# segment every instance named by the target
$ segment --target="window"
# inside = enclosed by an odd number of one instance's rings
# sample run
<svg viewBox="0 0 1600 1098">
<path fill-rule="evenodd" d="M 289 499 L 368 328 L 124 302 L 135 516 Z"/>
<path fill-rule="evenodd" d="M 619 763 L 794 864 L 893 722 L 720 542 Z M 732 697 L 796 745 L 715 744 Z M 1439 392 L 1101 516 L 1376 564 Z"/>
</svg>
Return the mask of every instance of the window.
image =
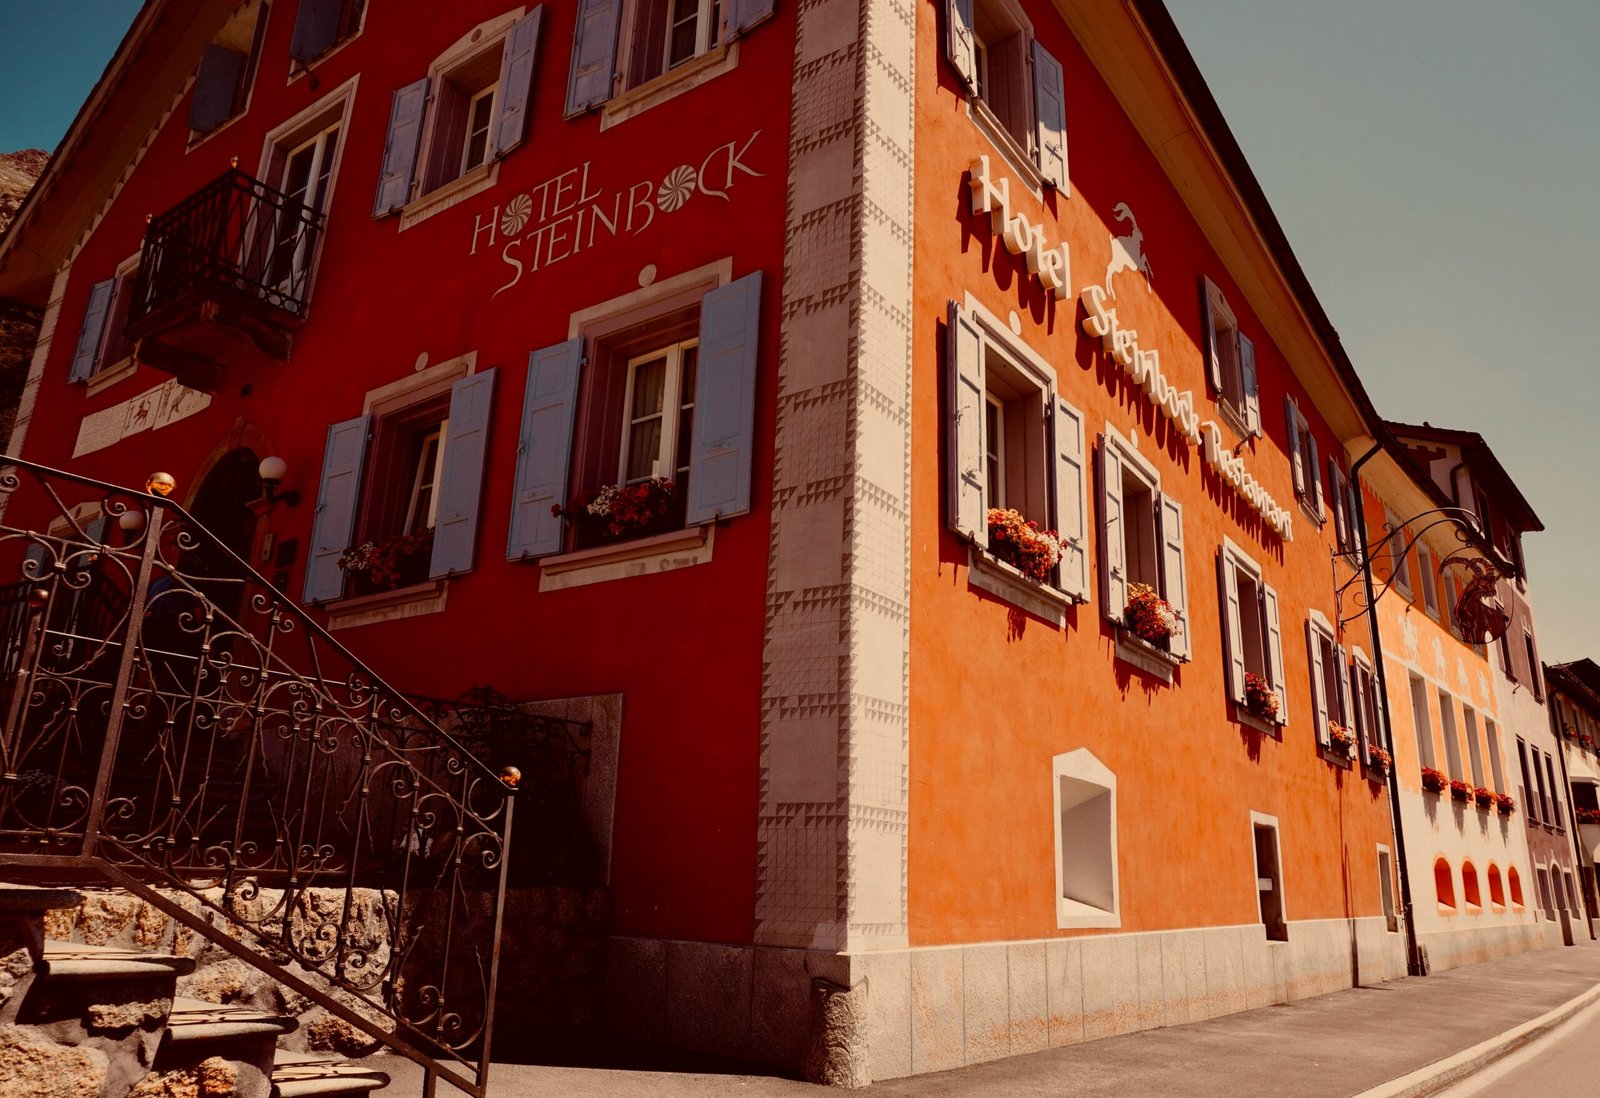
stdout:
<svg viewBox="0 0 1600 1098">
<path fill-rule="evenodd" d="M 136 254 L 119 265 L 114 277 L 93 285 L 67 379 L 72 382 L 87 382 L 94 377 L 105 375 L 131 361 L 133 348 L 124 331 L 138 281 L 140 256 Z"/>
<path fill-rule="evenodd" d="M 1267 685 L 1276 697 L 1278 705 L 1273 721 L 1282 726 L 1288 720 L 1278 593 L 1265 583 L 1259 565 L 1226 539 L 1219 558 L 1224 605 L 1222 619 L 1230 696 L 1235 703 L 1237 713 L 1249 713 L 1246 690 L 1247 676 L 1253 676 Z"/>
<path fill-rule="evenodd" d="M 1060 62 L 1033 38 L 1033 27 L 1015 0 L 945 0 L 945 55 L 968 95 L 972 118 L 1016 167 L 1037 172 L 1039 181 L 1066 190 L 1067 178 L 1064 83 Z"/>
<path fill-rule="evenodd" d="M 1442 689 L 1437 692 L 1440 715 L 1440 729 L 1444 744 L 1448 774 L 1452 781 L 1465 780 L 1465 776 L 1455 715 L 1453 698 Z"/>
<path fill-rule="evenodd" d="M 1471 707 L 1463 704 L 1463 720 L 1465 735 L 1468 747 L 1472 780 L 1475 787 L 1485 787 L 1485 775 L 1481 749 L 1479 744 L 1476 712 Z"/>
<path fill-rule="evenodd" d="M 688 272 L 572 317 L 578 337 L 530 354 L 507 558 L 520 560 L 699 528 L 749 511 L 761 292 L 760 271 L 727 283 L 725 263 Z M 589 511 L 587 504 L 628 486 L 639 486 L 650 507 L 633 519 L 618 520 Z M 671 482 L 664 490 L 645 484 L 657 478 Z"/>
<path fill-rule="evenodd" d="M 1385 747 L 1384 734 L 1379 722 L 1375 677 L 1368 657 L 1357 648 L 1352 654 L 1350 670 L 1352 714 L 1362 759 L 1370 759 L 1373 747 Z"/>
<path fill-rule="evenodd" d="M 1491 862 L 1488 867 L 1488 879 L 1491 904 L 1498 909 L 1503 909 L 1506 903 L 1504 887 L 1500 870 L 1496 864 Z"/>
<path fill-rule="evenodd" d="M 1406 559 L 1408 549 L 1406 531 L 1393 511 L 1385 507 L 1385 525 L 1389 532 L 1386 540 L 1388 548 L 1387 561 L 1388 570 L 1393 577 L 1393 586 L 1409 601 L 1412 596 L 1409 565 Z"/>
<path fill-rule="evenodd" d="M 542 5 L 519 17 L 512 11 L 480 24 L 434 59 L 427 76 L 395 91 L 373 216 L 381 217 L 457 180 L 471 177 L 474 182 L 448 192 L 459 197 L 495 182 L 492 164 L 524 141 L 542 14 Z"/>
<path fill-rule="evenodd" d="M 1419 540 L 1416 546 L 1418 568 L 1424 607 L 1428 614 L 1438 620 L 1440 611 L 1434 564 L 1434 556 L 1427 544 Z M 1451 617 L 1446 621 L 1453 631 L 1454 613 L 1453 598 L 1451 600 Z M 1446 583 L 1448 587 L 1448 577 Z"/>
<path fill-rule="evenodd" d="M 1463 900 L 1469 909 L 1481 909 L 1481 898 L 1480 885 L 1476 868 L 1471 861 L 1467 860 L 1463 865 L 1462 873 L 1463 887 Z"/>
<path fill-rule="evenodd" d="M 1253 850 L 1259 913 L 1268 940 L 1287 941 L 1288 937 L 1281 873 L 1281 865 L 1277 822 L 1275 818 L 1252 813 Z"/>
<path fill-rule="evenodd" d="M 1307 420 L 1301 412 L 1293 396 L 1285 398 L 1286 425 L 1290 458 L 1296 495 L 1310 515 L 1320 523 L 1325 517 L 1324 497 L 1318 444 Z"/>
<path fill-rule="evenodd" d="M 970 300 L 964 308 L 951 301 L 948 317 L 947 377 L 950 395 L 948 433 L 949 527 L 979 550 L 1005 561 L 1006 548 L 990 540 L 987 516 L 993 507 L 1015 511 L 1041 528 L 1058 531 L 1062 555 L 1052 577 L 1028 577 L 1081 601 L 1087 596 L 1083 415 L 1056 394 L 1054 371 L 1044 359 L 1015 337 L 1009 326 Z"/>
<path fill-rule="evenodd" d="M 1434 862 L 1434 877 L 1437 904 L 1442 913 L 1454 913 L 1456 906 L 1456 899 L 1452 871 L 1450 865 L 1444 858 L 1440 857 Z"/>
<path fill-rule="evenodd" d="M 1544 753 L 1545 768 L 1549 781 L 1550 813 L 1546 822 L 1550 823 L 1559 831 L 1565 831 L 1565 826 L 1559 792 L 1560 786 L 1556 780 L 1553 757 L 1549 752 Z"/>
<path fill-rule="evenodd" d="M 1522 780 L 1522 787 L 1518 795 L 1525 807 L 1531 821 L 1538 822 L 1540 816 L 1539 805 L 1536 800 L 1537 790 L 1530 773 L 1527 747 L 1524 740 L 1518 736 L 1517 741 Z"/>
<path fill-rule="evenodd" d="M 1517 681 L 1512 661 L 1509 638 L 1509 629 L 1497 637 L 1497 645 L 1502 669 L 1507 679 L 1513 683 Z"/>
<path fill-rule="evenodd" d="M 1201 295 L 1205 333 L 1204 349 L 1210 385 L 1226 418 L 1241 435 L 1260 435 L 1261 423 L 1255 347 L 1252 341 L 1240 331 L 1235 315 L 1220 289 L 1208 279 L 1203 279 Z"/>
<path fill-rule="evenodd" d="M 1566 884 L 1566 894 L 1570 912 L 1577 914 L 1580 908 L 1573 876 L 1570 871 L 1562 871 Z"/>
<path fill-rule="evenodd" d="M 1536 866 L 1536 875 L 1537 889 L 1540 905 L 1548 919 L 1554 920 L 1556 916 L 1553 895 L 1550 885 L 1549 872 L 1545 867 Z"/>
<path fill-rule="evenodd" d="M 730 68 L 734 60 L 733 43 L 741 35 L 773 14 L 773 0 L 620 0 L 579 0 L 566 93 L 565 114 L 570 118 L 604 104 L 616 94 L 650 86 L 676 85 L 673 93 L 693 87 L 695 79 L 726 70 L 716 67 L 720 61 Z"/>
<path fill-rule="evenodd" d="M 1116 824 L 1116 777 L 1085 748 L 1054 757 L 1052 764 L 1056 825 L 1056 910 L 1058 927 L 1120 927 Z"/>
<path fill-rule="evenodd" d="M 212 42 L 205 47 L 195 80 L 188 121 L 189 128 L 197 135 L 208 134 L 245 110 L 253 81 L 266 24 L 267 4 L 261 0 L 238 7 Z"/>
<path fill-rule="evenodd" d="M 301 137 L 292 145 L 280 145 L 273 166 L 273 182 L 291 201 L 319 214 L 329 206 L 333 173 L 338 154 L 343 118 L 329 119 L 325 126 Z M 300 217 L 286 211 L 281 213 L 272 238 L 264 283 L 292 297 L 303 296 L 294 289 L 303 285 L 313 264 L 318 242 L 316 235 L 308 230 Z"/>
<path fill-rule="evenodd" d="M 1103 612 L 1127 639 L 1126 612 L 1136 584 L 1148 587 L 1169 604 L 1178 620 L 1179 632 L 1153 644 L 1177 658 L 1186 659 L 1190 652 L 1182 506 L 1160 491 L 1159 471 L 1131 443 L 1108 425 L 1100 444 L 1100 514 L 1102 551 L 1101 586 Z"/>
<path fill-rule="evenodd" d="M 1514 866 L 1508 869 L 1507 878 L 1512 904 L 1519 909 L 1524 905 L 1524 898 L 1519 874 Z"/>
<path fill-rule="evenodd" d="M 365 8 L 364 0 L 300 0 L 289 51 L 292 59 L 304 65 L 316 60 L 336 46 L 359 33 Z"/>
<path fill-rule="evenodd" d="M 1387 932 L 1396 933 L 1400 930 L 1397 906 L 1395 902 L 1394 875 L 1392 856 L 1388 848 L 1380 845 L 1378 849 L 1378 870 L 1382 911 L 1385 918 Z"/>
<path fill-rule="evenodd" d="M 1413 714 L 1414 729 L 1422 767 L 1436 768 L 1436 757 L 1429 713 L 1429 704 L 1426 684 L 1422 677 L 1413 673 L 1410 677 L 1410 686 Z"/>
<path fill-rule="evenodd" d="M 1524 629 L 1523 636 L 1529 671 L 1529 685 L 1535 699 L 1542 700 L 1543 695 L 1539 670 L 1539 662 L 1536 651 L 1533 635 L 1530 630 Z"/>
<path fill-rule="evenodd" d="M 1335 642 L 1330 625 L 1323 616 L 1313 611 L 1306 624 L 1306 630 L 1313 710 L 1318 743 L 1326 747 L 1330 744 L 1329 723 L 1337 723 L 1347 728 L 1351 725 L 1351 708 L 1350 687 L 1344 649 Z"/>
<path fill-rule="evenodd" d="M 1360 536 L 1356 509 L 1360 506 L 1357 486 L 1351 484 L 1335 458 L 1328 458 L 1328 474 L 1335 525 L 1336 547 L 1341 554 L 1356 554 L 1359 548 Z"/>
<path fill-rule="evenodd" d="M 1545 783 L 1545 774 L 1540 765 L 1540 753 L 1537 748 L 1530 748 L 1531 764 L 1537 792 L 1539 805 L 1539 817 L 1544 824 L 1549 825 L 1554 822 L 1550 795 Z"/>
<path fill-rule="evenodd" d="M 496 369 L 472 372 L 473 355 L 440 364 L 368 394 L 366 414 L 329 427 L 303 597 L 308 604 L 408 588 L 472 570 L 486 441 Z M 364 562 L 344 559 L 347 549 L 372 544 Z"/>
</svg>

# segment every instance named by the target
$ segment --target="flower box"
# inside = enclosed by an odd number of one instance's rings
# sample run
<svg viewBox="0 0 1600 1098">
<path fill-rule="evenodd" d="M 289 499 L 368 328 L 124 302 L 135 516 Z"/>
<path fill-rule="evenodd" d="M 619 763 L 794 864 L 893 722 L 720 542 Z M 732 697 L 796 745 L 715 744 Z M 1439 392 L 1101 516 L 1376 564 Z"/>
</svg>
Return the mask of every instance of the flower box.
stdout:
<svg viewBox="0 0 1600 1098">
<path fill-rule="evenodd" d="M 1131 583 L 1129 587 L 1129 597 L 1124 610 L 1124 621 L 1128 629 L 1133 635 L 1149 644 L 1164 648 L 1168 641 L 1180 632 L 1182 627 L 1170 604 L 1149 585 L 1141 583 Z"/>
<path fill-rule="evenodd" d="M 1368 767 L 1376 773 L 1386 774 L 1391 770 L 1393 761 L 1391 755 L 1385 748 L 1375 746 L 1368 749 Z"/>
<path fill-rule="evenodd" d="M 1254 716 L 1274 723 L 1278 722 L 1279 700 L 1277 693 L 1263 677 L 1247 672 L 1245 676 L 1245 709 Z"/>
<path fill-rule="evenodd" d="M 579 498 L 566 507 L 554 505 L 551 513 L 564 518 L 574 526 L 576 548 L 582 549 L 668 533 L 682 528 L 684 521 L 684 501 L 673 482 L 665 478 L 654 478 L 631 484 L 605 485 L 586 498 Z"/>
<path fill-rule="evenodd" d="M 1353 756 L 1356 746 L 1356 737 L 1354 731 L 1337 722 L 1330 721 L 1328 725 L 1329 745 L 1329 750 L 1338 754 L 1348 757 Z"/>
<path fill-rule="evenodd" d="M 1509 816 L 1514 813 L 1516 806 L 1516 802 L 1510 795 L 1502 793 L 1498 793 L 1495 798 L 1499 814 L 1505 816 Z"/>
<path fill-rule="evenodd" d="M 427 580 L 434 539 L 433 527 L 416 533 L 369 540 L 347 549 L 338 557 L 337 566 L 351 577 L 354 593 L 360 595 L 381 593 Z"/>
<path fill-rule="evenodd" d="M 1496 801 L 1496 794 L 1486 787 L 1478 786 L 1473 789 L 1473 798 L 1478 808 L 1487 809 L 1493 806 Z"/>
<path fill-rule="evenodd" d="M 1423 767 L 1421 771 L 1421 779 L 1423 788 L 1429 792 L 1440 793 L 1450 784 L 1444 773 L 1432 767 Z"/>
<path fill-rule="evenodd" d="M 1063 545 L 1055 531 L 1046 530 L 1014 509 L 990 508 L 987 513 L 989 551 L 996 557 L 1015 568 L 1027 578 L 1037 583 L 1049 583 L 1052 571 L 1061 559 Z"/>
<path fill-rule="evenodd" d="M 1579 824 L 1600 825 L 1600 809 L 1577 808 L 1576 811 L 1577 819 Z"/>
<path fill-rule="evenodd" d="M 1463 780 L 1450 780 L 1449 786 L 1452 799 L 1463 803 L 1471 801 L 1473 794 L 1473 787 Z"/>
</svg>

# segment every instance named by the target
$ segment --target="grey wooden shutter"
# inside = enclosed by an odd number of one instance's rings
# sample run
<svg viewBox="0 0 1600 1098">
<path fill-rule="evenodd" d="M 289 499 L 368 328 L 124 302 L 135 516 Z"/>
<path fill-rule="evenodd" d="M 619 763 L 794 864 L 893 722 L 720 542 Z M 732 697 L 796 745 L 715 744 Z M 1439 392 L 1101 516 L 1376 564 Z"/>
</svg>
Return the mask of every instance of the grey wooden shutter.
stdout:
<svg viewBox="0 0 1600 1098">
<path fill-rule="evenodd" d="M 1319 448 L 1314 435 L 1308 431 L 1306 437 L 1309 449 L 1308 459 L 1306 465 L 1308 475 L 1311 479 L 1311 497 L 1314 510 L 1319 520 L 1325 520 L 1326 514 Z"/>
<path fill-rule="evenodd" d="M 70 365 L 68 378 L 69 382 L 85 382 L 95 371 L 98 359 L 98 354 L 107 321 L 115 279 L 107 279 L 93 285 L 73 358 Z"/>
<path fill-rule="evenodd" d="M 1038 163 L 1043 179 L 1058 188 L 1064 196 L 1070 193 L 1068 183 L 1063 66 L 1036 39 L 1032 44 L 1034 86 L 1038 147 Z"/>
<path fill-rule="evenodd" d="M 341 17 L 346 0 L 300 0 L 289 49 L 291 59 L 306 62 L 312 61 L 326 52 L 336 43 Z"/>
<path fill-rule="evenodd" d="M 1330 457 L 1328 467 L 1333 516 L 1335 529 L 1336 546 L 1339 552 L 1347 551 L 1350 541 L 1351 519 L 1347 512 L 1348 495 L 1344 479 L 1335 459 Z"/>
<path fill-rule="evenodd" d="M 1056 508 L 1055 524 L 1064 546 L 1060 565 L 1060 590 L 1080 600 L 1087 601 L 1087 535 L 1086 524 L 1084 425 L 1082 413 L 1055 395 L 1052 421 L 1053 443 L 1056 456 L 1055 483 Z"/>
<path fill-rule="evenodd" d="M 340 598 L 344 591 L 344 572 L 338 565 L 339 556 L 351 546 L 371 417 L 362 416 L 329 426 L 304 584 L 303 602 L 312 603 Z"/>
<path fill-rule="evenodd" d="M 1300 418 L 1298 409 L 1292 397 L 1285 397 L 1285 418 L 1287 429 L 1290 458 L 1296 495 L 1301 498 L 1305 498 L 1309 487 L 1306 482 L 1301 453 L 1299 423 Z"/>
<path fill-rule="evenodd" d="M 459 379 L 453 384 L 441 474 L 430 573 L 432 579 L 473 569 L 485 456 L 496 373 L 493 368 Z"/>
<path fill-rule="evenodd" d="M 1246 700 L 1245 679 L 1246 668 L 1243 644 L 1241 604 L 1236 569 L 1225 552 L 1219 551 L 1218 558 L 1226 679 L 1229 697 L 1241 706 Z"/>
<path fill-rule="evenodd" d="M 727 24 L 730 35 L 740 34 L 772 15 L 774 10 L 774 0 L 729 0 L 727 20 Z"/>
<path fill-rule="evenodd" d="M 945 41 L 945 55 L 968 91 L 977 93 L 977 74 L 973 6 L 973 0 L 946 0 Z"/>
<path fill-rule="evenodd" d="M 987 537 L 984 430 L 985 408 L 985 386 L 981 330 L 952 300 L 948 310 L 948 380 L 949 402 L 948 441 L 949 478 L 948 525 L 958 534 L 981 546 Z"/>
<path fill-rule="evenodd" d="M 1278 596 L 1274 589 L 1262 583 L 1262 607 L 1267 633 L 1267 651 L 1269 674 L 1272 685 L 1278 696 L 1279 703 L 1278 722 L 1285 725 L 1289 722 L 1281 625 Z"/>
<path fill-rule="evenodd" d="M 1327 706 L 1326 686 L 1327 676 L 1333 672 L 1324 666 L 1320 634 L 1311 621 L 1306 621 L 1306 635 L 1315 726 L 1314 730 L 1319 744 L 1326 745 L 1330 742 L 1328 723 L 1331 716 Z"/>
<path fill-rule="evenodd" d="M 577 12 L 565 107 L 567 118 L 585 112 L 610 98 L 615 64 L 622 0 L 580 0 Z"/>
<path fill-rule="evenodd" d="M 750 508 L 762 277 L 758 271 L 709 292 L 702 299 L 686 522 L 693 526 L 749 512 Z"/>
<path fill-rule="evenodd" d="M 1120 625 L 1124 620 L 1128 597 L 1128 586 L 1126 556 L 1126 527 L 1122 492 L 1123 474 L 1123 458 L 1109 439 L 1102 436 L 1099 452 L 1100 492 L 1101 589 L 1104 616 Z"/>
<path fill-rule="evenodd" d="M 1175 500 L 1162 493 L 1158 509 L 1159 533 L 1162 549 L 1161 564 L 1162 596 L 1172 608 L 1181 627 L 1180 632 L 1169 640 L 1169 653 L 1187 659 L 1191 652 L 1190 623 L 1187 611 L 1187 593 L 1182 506 Z"/>
<path fill-rule="evenodd" d="M 1240 365 L 1244 406 L 1243 411 L 1246 429 L 1251 435 L 1260 435 L 1262 431 L 1257 366 L 1254 342 L 1240 332 L 1238 338 L 1238 354 Z"/>
<path fill-rule="evenodd" d="M 1335 645 L 1336 672 L 1340 710 L 1339 722 L 1350 729 L 1354 724 L 1350 670 L 1348 654 L 1342 645 Z"/>
<path fill-rule="evenodd" d="M 1208 382 L 1213 393 L 1219 395 L 1223 392 L 1220 357 L 1220 349 L 1217 342 L 1212 286 L 1209 279 L 1202 278 L 1200 287 L 1201 309 L 1203 324 L 1203 345 L 1206 362 Z"/>
<path fill-rule="evenodd" d="M 208 133 L 232 116 L 240 79 L 247 60 L 245 53 L 212 43 L 205 46 L 195 83 L 188 120 L 189 128 L 200 133 Z"/>
<path fill-rule="evenodd" d="M 527 112 L 536 71 L 537 49 L 542 20 L 542 5 L 538 5 L 521 18 L 507 34 L 499 81 L 500 108 L 494 138 L 493 155 L 497 157 L 504 155 L 524 141 L 527 122 Z"/>
<path fill-rule="evenodd" d="M 577 338 L 530 353 L 522 417 L 507 557 L 516 560 L 557 552 L 561 548 L 562 521 L 551 508 L 565 504 L 578 381 L 582 360 L 582 338 Z"/>
<path fill-rule="evenodd" d="M 429 90 L 429 79 L 425 77 L 393 93 L 391 113 L 382 169 L 374 205 L 374 217 L 381 217 L 405 205 L 409 199 Z"/>
</svg>

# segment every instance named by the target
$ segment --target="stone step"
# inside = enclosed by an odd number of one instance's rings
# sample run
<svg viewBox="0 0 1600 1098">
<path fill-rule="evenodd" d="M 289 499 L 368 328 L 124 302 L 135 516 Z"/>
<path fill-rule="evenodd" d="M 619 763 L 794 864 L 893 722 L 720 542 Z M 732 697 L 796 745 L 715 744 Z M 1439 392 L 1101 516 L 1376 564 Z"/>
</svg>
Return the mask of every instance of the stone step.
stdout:
<svg viewBox="0 0 1600 1098">
<path fill-rule="evenodd" d="M 190 998 L 175 998 L 168 1018 L 166 1039 L 162 1045 L 228 1041 L 256 1037 L 265 1037 L 275 1041 L 278 1036 L 292 1032 L 299 1026 L 296 1019 L 237 1005 L 210 1003 Z"/>
<path fill-rule="evenodd" d="M 7 883 L 0 885 L 0 915 L 15 914 L 41 916 L 48 911 L 73 907 L 81 903 L 83 896 L 72 889 L 41 887 Z"/>
<path fill-rule="evenodd" d="M 145 977 L 184 976 L 194 971 L 196 963 L 193 959 L 116 946 L 52 941 L 45 941 L 39 972 L 53 980 L 135 980 Z"/>
<path fill-rule="evenodd" d="M 272 1088 L 271 1077 L 278 1038 L 297 1029 L 297 1019 L 238 1005 L 220 1005 L 187 998 L 176 998 L 168 1017 L 165 1034 L 154 1058 L 154 1073 L 176 1085 L 188 1085 L 185 1080 L 209 1076 L 213 1081 L 203 1085 L 200 1092 L 209 1094 L 213 1089 L 240 1098 L 269 1098 Z"/>
<path fill-rule="evenodd" d="M 386 1073 L 334 1056 L 278 1050 L 272 1074 L 273 1098 L 321 1098 L 339 1095 L 360 1095 L 385 1088 L 390 1080 Z"/>
</svg>

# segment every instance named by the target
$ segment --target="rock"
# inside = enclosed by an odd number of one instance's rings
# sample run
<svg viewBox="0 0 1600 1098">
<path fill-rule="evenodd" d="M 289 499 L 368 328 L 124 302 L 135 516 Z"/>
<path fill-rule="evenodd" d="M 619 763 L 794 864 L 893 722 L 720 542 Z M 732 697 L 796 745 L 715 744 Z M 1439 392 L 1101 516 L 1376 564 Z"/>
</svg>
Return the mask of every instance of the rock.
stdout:
<svg viewBox="0 0 1600 1098">
<path fill-rule="evenodd" d="M 83 942 L 94 945 L 106 944 L 120 937 L 135 920 L 142 902 L 129 895 L 109 892 L 87 893 L 79 913 L 77 930 Z"/>
<path fill-rule="evenodd" d="M 109 1063 L 106 1054 L 97 1048 L 61 1046 L 47 1040 L 27 1026 L 8 1026 L 0 1030 L 0 1095 L 28 1096 L 32 1098 L 95 1098 L 106 1083 Z"/>
<path fill-rule="evenodd" d="M 347 1021 L 334 1015 L 324 1013 L 304 1027 L 306 1044 L 309 1049 L 316 1051 L 336 1052 L 349 1057 L 359 1057 L 367 1055 L 376 1050 L 379 1043 Z"/>
<path fill-rule="evenodd" d="M 195 1066 L 162 1073 L 153 1073 L 135 1085 L 129 1093 L 127 1098 L 232 1098 L 238 1081 L 238 1072 L 234 1065 L 219 1057 L 212 1057 Z"/>
<path fill-rule="evenodd" d="M 89 1006 L 86 1015 L 89 1031 L 128 1029 L 150 1023 L 163 1024 L 171 1008 L 171 1000 L 165 998 L 141 1002 L 97 1004 Z"/>
<path fill-rule="evenodd" d="M 812 991 L 810 1037 L 804 1060 L 804 1075 L 809 1081 L 826 1085 L 851 1088 L 868 1086 L 872 1081 L 867 1055 L 867 984 L 864 980 L 851 989 L 821 978 L 812 980 Z"/>
</svg>

